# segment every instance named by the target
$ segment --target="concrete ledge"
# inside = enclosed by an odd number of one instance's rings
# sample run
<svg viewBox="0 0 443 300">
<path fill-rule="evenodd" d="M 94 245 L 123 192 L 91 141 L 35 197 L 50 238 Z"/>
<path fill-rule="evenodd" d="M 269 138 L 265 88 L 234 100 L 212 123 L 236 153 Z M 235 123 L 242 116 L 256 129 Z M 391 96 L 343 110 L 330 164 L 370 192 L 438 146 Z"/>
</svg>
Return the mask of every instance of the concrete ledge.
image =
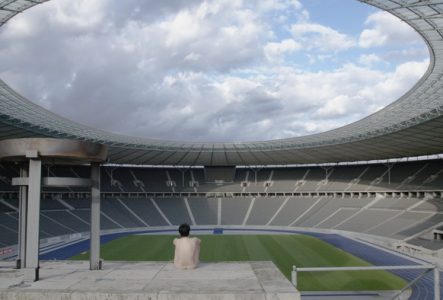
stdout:
<svg viewBox="0 0 443 300">
<path fill-rule="evenodd" d="M 0 140 L 0 159 L 23 160 L 34 158 L 48 158 L 55 159 L 94 162 L 101 162 L 105 161 L 107 157 L 108 149 L 106 145 L 94 143 L 86 141 L 69 139 L 41 138 L 21 138 L 17 139 Z"/>
<path fill-rule="evenodd" d="M 300 294 L 271 262 L 219 263 L 206 263 L 193 270 L 178 270 L 169 262 L 106 262 L 103 270 L 88 271 L 89 262 L 65 261 L 42 262 L 40 270 L 40 281 L 24 284 L 23 276 L 3 278 L 0 282 L 0 300 L 33 299 L 63 300 L 92 299 L 118 299 L 183 300 L 215 299 L 220 300 L 255 299 L 272 300 L 300 299 Z"/>
</svg>

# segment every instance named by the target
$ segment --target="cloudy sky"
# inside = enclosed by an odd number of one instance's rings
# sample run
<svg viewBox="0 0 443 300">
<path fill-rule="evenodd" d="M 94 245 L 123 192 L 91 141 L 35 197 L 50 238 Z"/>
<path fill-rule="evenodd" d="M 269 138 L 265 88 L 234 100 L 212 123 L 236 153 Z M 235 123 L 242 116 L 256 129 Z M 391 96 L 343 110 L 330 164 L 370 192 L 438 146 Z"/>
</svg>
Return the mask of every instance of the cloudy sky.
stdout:
<svg viewBox="0 0 443 300">
<path fill-rule="evenodd" d="M 411 28 L 388 14 L 354 0 L 124 0 L 54 0 L 35 7 L 13 19 L 0 29 L 0 77 L 24 96 L 50 110 L 75 121 L 112 132 L 152 138 L 204 141 L 246 141 L 284 138 L 315 133 L 335 128 L 360 119 L 378 110 L 401 96 L 423 75 L 429 63 L 429 55 L 425 44 Z"/>
</svg>

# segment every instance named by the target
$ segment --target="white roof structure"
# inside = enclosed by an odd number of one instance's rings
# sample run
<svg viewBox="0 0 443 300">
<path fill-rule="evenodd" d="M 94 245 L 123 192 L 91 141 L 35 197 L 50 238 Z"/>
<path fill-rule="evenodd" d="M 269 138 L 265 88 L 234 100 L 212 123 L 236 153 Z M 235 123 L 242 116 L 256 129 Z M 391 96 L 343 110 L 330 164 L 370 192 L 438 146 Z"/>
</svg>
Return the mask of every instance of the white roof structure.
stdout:
<svg viewBox="0 0 443 300">
<path fill-rule="evenodd" d="M 427 43 L 430 55 L 430 64 L 426 73 L 413 88 L 397 100 L 383 109 L 361 120 L 340 128 L 317 134 L 299 137 L 267 141 L 251 142 L 221 143 L 177 141 L 149 139 L 119 135 L 88 127 L 63 118 L 29 101 L 10 88 L 7 84 L 0 80 L 0 139 L 24 137 L 44 137 L 67 138 L 86 140 L 105 144 L 109 146 L 109 162 L 128 164 L 206 166 L 229 165 L 276 165 L 314 163 L 324 163 L 384 159 L 443 153 L 443 0 L 358 0 L 389 12 L 404 21 L 415 29 Z M 0 26 L 19 13 L 46 0 L 0 0 Z"/>
</svg>

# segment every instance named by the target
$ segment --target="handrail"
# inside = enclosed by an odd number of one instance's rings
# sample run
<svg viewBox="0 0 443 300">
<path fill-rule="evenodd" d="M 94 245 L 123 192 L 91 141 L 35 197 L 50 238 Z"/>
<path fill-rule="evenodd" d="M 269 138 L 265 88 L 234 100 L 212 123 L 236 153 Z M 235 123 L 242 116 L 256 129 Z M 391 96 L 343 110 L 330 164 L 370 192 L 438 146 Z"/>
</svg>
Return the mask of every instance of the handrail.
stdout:
<svg viewBox="0 0 443 300">
<path fill-rule="evenodd" d="M 380 270 L 425 270 L 425 272 L 418 277 L 407 285 L 391 299 L 395 299 L 399 296 L 408 288 L 412 285 L 422 277 L 431 271 L 434 271 L 434 300 L 440 300 L 440 271 L 436 265 L 428 264 L 422 264 L 420 265 L 414 265 L 380 266 L 371 266 L 337 267 L 313 267 L 297 268 L 294 264 L 291 274 L 291 281 L 293 285 L 297 288 L 298 283 L 297 280 L 297 272 L 316 272 L 339 271 L 357 271 Z"/>
</svg>

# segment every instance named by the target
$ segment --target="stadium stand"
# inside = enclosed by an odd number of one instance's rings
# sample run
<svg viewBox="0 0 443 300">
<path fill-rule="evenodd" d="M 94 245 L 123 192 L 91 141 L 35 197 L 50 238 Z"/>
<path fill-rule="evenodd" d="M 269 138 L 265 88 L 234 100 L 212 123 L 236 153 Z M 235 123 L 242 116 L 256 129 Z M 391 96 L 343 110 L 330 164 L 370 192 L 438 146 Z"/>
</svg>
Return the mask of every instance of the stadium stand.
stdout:
<svg viewBox="0 0 443 300">
<path fill-rule="evenodd" d="M 233 198 L 225 198 L 221 203 L 221 212 L 230 212 L 228 213 L 221 214 L 221 225 L 230 225 L 235 224 L 242 225 L 247 215 L 252 202 L 254 198 L 248 198 L 244 197 L 240 198 L 235 197 Z"/>
<path fill-rule="evenodd" d="M 102 230 L 124 229 L 176 225 L 186 222 L 196 225 L 283 226 L 321 230 L 337 230 L 361 233 L 403 241 L 411 240 L 411 244 L 436 249 L 443 248 L 442 243 L 423 237 L 443 223 L 443 206 L 441 198 L 443 187 L 443 162 L 439 160 L 419 161 L 381 164 L 271 168 L 237 168 L 231 182 L 226 181 L 214 183 L 214 174 L 209 177 L 211 182 L 206 182 L 204 168 L 176 168 L 102 167 L 102 214 L 101 226 Z M 41 205 L 41 238 L 89 231 L 89 191 L 79 188 L 52 188 L 43 190 Z M 17 230 L 18 191 L 10 186 L 11 178 L 18 175 L 17 166 L 5 163 L 0 166 L 0 224 L 1 228 L 0 245 L 16 244 Z M 88 166 L 46 166 L 43 170 L 43 176 L 67 176 L 88 177 Z"/>
</svg>

